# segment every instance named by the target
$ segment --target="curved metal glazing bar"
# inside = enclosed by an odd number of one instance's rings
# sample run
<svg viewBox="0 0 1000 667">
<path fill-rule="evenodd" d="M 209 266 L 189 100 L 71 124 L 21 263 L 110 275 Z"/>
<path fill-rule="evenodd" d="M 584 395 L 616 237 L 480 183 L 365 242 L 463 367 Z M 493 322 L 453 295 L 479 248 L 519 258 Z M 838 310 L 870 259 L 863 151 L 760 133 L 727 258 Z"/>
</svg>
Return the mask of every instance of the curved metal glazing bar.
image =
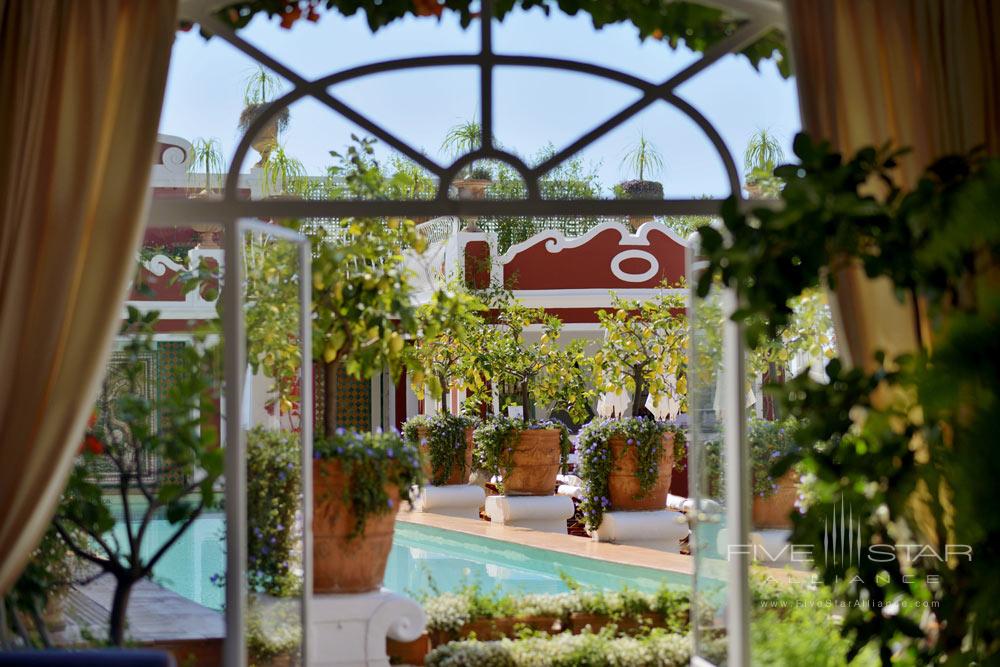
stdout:
<svg viewBox="0 0 1000 667">
<path fill-rule="evenodd" d="M 385 142 L 439 178 L 438 201 L 447 201 L 450 182 L 462 167 L 478 159 L 497 159 L 511 164 L 525 180 L 529 201 L 540 199 L 537 179 L 659 100 L 672 106 L 692 120 L 710 140 L 724 166 L 731 192 L 741 198 L 738 172 L 732 155 L 714 126 L 694 107 L 676 94 L 675 89 L 727 55 L 752 42 L 774 26 L 767 22 L 752 20 L 708 51 L 702 58 L 662 83 L 656 83 L 613 69 L 590 63 L 551 57 L 495 54 L 492 50 L 490 21 L 481 21 L 483 45 L 478 54 L 426 56 L 396 59 L 357 66 L 310 81 L 241 38 L 230 28 L 211 15 L 201 18 L 202 25 L 293 84 L 291 91 L 267 105 L 248 127 L 240 141 L 227 173 L 225 201 L 237 200 L 236 187 L 239 171 L 256 135 L 276 114 L 302 98 L 312 97 Z M 469 65 L 479 67 L 481 89 L 480 102 L 483 144 L 477 151 L 461 156 L 446 168 L 331 94 L 328 89 L 336 84 L 380 73 L 431 67 Z M 496 149 L 492 136 L 493 116 L 492 111 L 493 69 L 497 66 L 530 67 L 576 72 L 614 81 L 638 89 L 642 96 L 581 136 L 537 166 L 528 168 L 518 156 Z M 489 3 L 485 2 L 484 13 L 489 11 Z"/>
<path fill-rule="evenodd" d="M 185 15 L 292 83 L 292 90 L 268 105 L 252 122 L 242 137 L 227 172 L 223 201 L 165 200 L 154 203 L 150 222 L 167 219 L 188 221 L 224 220 L 227 232 L 245 228 L 234 223 L 238 218 L 423 216 L 474 215 L 703 215 L 717 213 L 721 200 L 689 199 L 655 200 L 542 200 L 537 179 L 661 99 L 691 119 L 712 143 L 723 165 L 732 194 L 742 201 L 737 165 L 719 133 L 702 113 L 676 93 L 676 89 L 728 54 L 735 53 L 783 21 L 781 5 L 770 0 L 705 0 L 706 4 L 730 10 L 749 19 L 734 33 L 707 51 L 699 60 L 659 84 L 601 65 L 550 57 L 495 54 L 492 46 L 492 20 L 480 20 L 481 43 L 479 53 L 402 58 L 357 66 L 311 81 L 239 37 L 236 32 L 210 15 L 217 2 L 188 0 L 184 8 L 197 8 Z M 437 198 L 429 201 L 241 201 L 237 194 L 238 176 L 254 136 L 282 109 L 306 97 L 313 97 L 439 178 Z M 480 113 L 484 145 L 446 165 L 441 165 L 330 93 L 330 86 L 378 73 L 431 67 L 472 65 L 480 69 Z M 624 84 L 641 91 L 641 97 L 586 132 L 541 163 L 530 168 L 520 158 L 497 148 L 493 140 L 493 71 L 498 66 L 531 67 L 576 72 Z M 742 339 L 737 325 L 727 325 L 724 332 L 725 390 L 727 478 L 730 499 L 740 498 L 747 485 L 742 430 Z M 483 158 L 508 162 L 524 180 L 529 194 L 525 200 L 451 200 L 447 193 L 452 180 L 461 168 Z M 245 515 L 236 517 L 235 534 L 230 536 L 228 585 L 235 593 L 227 601 L 227 665 L 244 664 L 243 619 L 242 579 L 245 575 Z M 729 665 L 739 667 L 748 664 L 747 619 L 747 560 L 737 559 L 729 563 L 730 598 L 728 623 L 730 630 Z M 246 365 L 240 309 L 233 307 L 224 321 L 226 338 L 234 343 L 227 348 L 226 380 L 234 390 L 227 395 L 226 412 L 239 415 L 241 382 L 237 381 Z M 240 428 L 227 433 L 227 477 L 232 474 L 235 489 L 227 489 L 227 501 L 235 513 L 244 512 L 245 494 L 241 477 L 243 446 Z M 239 304 L 240 233 L 226 235 L 227 302 Z M 746 536 L 747 508 L 730 501 L 727 522 L 740 538 Z M 492 17 L 490 0 L 482 0 L 481 16 Z M 308 327 L 302 328 L 303 341 L 308 341 Z M 313 386 L 303 377 L 302 388 Z"/>
</svg>

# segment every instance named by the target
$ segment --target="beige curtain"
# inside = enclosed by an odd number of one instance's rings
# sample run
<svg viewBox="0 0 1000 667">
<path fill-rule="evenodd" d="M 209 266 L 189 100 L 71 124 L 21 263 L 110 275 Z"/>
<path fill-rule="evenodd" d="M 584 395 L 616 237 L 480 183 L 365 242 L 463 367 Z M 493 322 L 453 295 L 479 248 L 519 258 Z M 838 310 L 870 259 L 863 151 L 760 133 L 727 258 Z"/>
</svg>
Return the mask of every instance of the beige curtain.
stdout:
<svg viewBox="0 0 1000 667">
<path fill-rule="evenodd" d="M 989 0 L 785 0 L 804 129 L 815 137 L 827 139 L 845 154 L 866 145 L 890 141 L 913 149 L 902 161 L 899 176 L 903 184 L 913 185 L 924 167 L 942 155 L 985 145 L 991 154 L 1000 154 L 1000 3 Z M 838 275 L 839 285 L 832 303 L 842 354 L 855 364 L 869 365 L 876 349 L 893 354 L 915 349 L 919 338 L 926 344 L 929 333 L 910 303 L 900 304 L 891 292 L 887 281 L 869 282 L 860 270 L 845 270 Z"/>
<path fill-rule="evenodd" d="M 142 215 L 175 26 L 176 0 L 0 0 L 0 447 L 0 593 L 13 582 L 47 526 L 81 440 L 82 433 L 104 370 L 141 233 Z"/>
</svg>

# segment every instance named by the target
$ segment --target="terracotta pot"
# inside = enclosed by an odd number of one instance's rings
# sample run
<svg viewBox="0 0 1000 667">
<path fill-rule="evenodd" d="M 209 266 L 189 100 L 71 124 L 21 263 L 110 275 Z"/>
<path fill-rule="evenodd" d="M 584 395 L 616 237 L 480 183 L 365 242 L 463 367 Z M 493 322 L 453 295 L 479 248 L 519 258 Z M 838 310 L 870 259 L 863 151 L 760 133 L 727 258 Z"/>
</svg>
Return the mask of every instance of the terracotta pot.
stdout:
<svg viewBox="0 0 1000 667">
<path fill-rule="evenodd" d="M 257 136 L 252 140 L 251 145 L 255 151 L 259 153 L 261 157 L 255 166 L 260 167 L 268 160 L 270 154 L 277 144 L 278 129 L 276 119 L 272 118 L 263 126 Z"/>
<path fill-rule="evenodd" d="M 665 622 L 662 614 L 650 612 L 641 614 L 637 617 L 633 616 L 617 619 L 606 615 L 577 612 L 570 615 L 570 629 L 574 634 L 578 634 L 588 627 L 592 633 L 597 633 L 604 627 L 612 624 L 616 625 L 618 634 L 634 634 L 644 628 L 665 627 Z"/>
<path fill-rule="evenodd" d="M 472 468 L 473 448 L 473 428 L 465 428 L 465 435 L 466 448 L 464 466 L 460 467 L 453 466 L 447 479 L 442 485 L 461 485 L 468 484 Z M 420 444 L 423 471 L 429 483 L 439 475 L 440 471 L 431 469 L 431 465 L 428 445 Z M 421 427 L 417 429 L 418 439 L 422 442 L 427 438 L 428 432 L 426 428 Z"/>
<path fill-rule="evenodd" d="M 393 502 L 393 509 L 385 514 L 368 517 L 363 533 L 354 537 L 349 537 L 354 526 L 356 513 L 343 502 L 344 490 L 350 482 L 338 461 L 313 461 L 314 494 L 313 541 L 314 569 L 313 586 L 315 593 L 360 593 L 378 589 L 381 585 L 393 539 L 395 518 L 400 502 L 400 489 L 394 486 L 385 488 Z"/>
<path fill-rule="evenodd" d="M 426 654 L 431 650 L 432 646 L 428 633 L 424 633 L 420 638 L 410 642 L 401 642 L 387 637 L 386 652 L 390 659 L 390 664 L 419 665 L 424 665 Z"/>
<path fill-rule="evenodd" d="M 666 508 L 666 499 L 671 480 L 674 454 L 674 433 L 664 433 L 662 451 L 656 483 L 644 494 L 640 495 L 640 482 L 636 475 L 638 467 L 638 457 L 637 448 L 626 444 L 626 438 L 615 436 L 609 440 L 614 466 L 608 480 L 611 509 L 619 511 L 657 510 Z"/>
<path fill-rule="evenodd" d="M 793 471 L 789 470 L 775 482 L 778 488 L 773 494 L 764 498 L 755 495 L 753 499 L 752 510 L 753 523 L 756 528 L 771 529 L 787 529 L 792 527 L 791 516 L 795 510 L 795 504 L 798 494 L 798 475 Z"/>
<path fill-rule="evenodd" d="M 556 476 L 559 472 L 561 464 L 560 439 L 562 432 L 558 429 L 528 429 L 520 432 L 517 440 L 513 447 L 512 458 L 513 468 L 507 478 L 503 479 L 505 495 L 549 496 L 554 494 L 556 483 Z"/>
</svg>

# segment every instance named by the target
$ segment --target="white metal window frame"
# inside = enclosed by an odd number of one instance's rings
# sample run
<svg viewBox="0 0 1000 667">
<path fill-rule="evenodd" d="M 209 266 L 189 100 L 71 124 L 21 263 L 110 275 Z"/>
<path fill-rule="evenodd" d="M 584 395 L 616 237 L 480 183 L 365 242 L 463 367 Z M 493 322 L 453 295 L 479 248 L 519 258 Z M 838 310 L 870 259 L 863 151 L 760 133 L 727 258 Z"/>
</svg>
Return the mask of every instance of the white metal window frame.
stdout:
<svg viewBox="0 0 1000 667">
<path fill-rule="evenodd" d="M 241 424 L 243 374 L 246 368 L 242 292 L 242 240 L 247 232 L 263 233 L 299 244 L 299 270 L 308 275 L 311 260 L 308 242 L 301 234 L 255 221 L 260 219 L 413 216 L 466 216 L 511 215 L 547 216 L 716 215 L 723 199 L 606 200 L 542 199 L 538 182 L 543 175 L 661 99 L 693 121 L 715 148 L 724 167 L 731 193 L 745 206 L 734 157 L 715 128 L 699 110 L 677 93 L 677 88 L 728 55 L 738 52 L 772 29 L 784 27 L 784 11 L 780 0 L 699 0 L 745 20 L 736 31 L 706 51 L 700 59 L 662 81 L 651 81 L 597 64 L 559 58 L 496 53 L 493 48 L 492 21 L 480 21 L 480 47 L 476 53 L 401 58 L 357 66 L 315 79 L 307 78 L 250 43 L 212 15 L 213 10 L 226 4 L 223 0 L 180 0 L 180 18 L 197 24 L 289 82 L 292 90 L 268 104 L 244 132 L 229 166 L 221 199 L 154 200 L 150 206 L 149 225 L 170 226 L 209 222 L 222 225 L 225 235 L 225 275 L 223 326 L 225 347 L 226 414 Z M 249 200 L 238 197 L 239 171 L 258 131 L 283 109 L 307 96 L 315 99 L 429 171 L 438 181 L 438 192 L 433 200 Z M 471 65 L 479 69 L 482 146 L 443 166 L 333 95 L 328 89 L 335 84 L 385 72 Z M 536 166 L 530 166 L 493 142 L 493 72 L 499 66 L 571 71 L 621 83 L 639 91 L 641 96 Z M 246 531 L 244 430 L 226 429 L 226 480 L 227 542 L 225 666 L 236 667 L 246 664 L 244 625 L 246 602 Z M 741 327 L 727 321 L 724 332 L 726 488 L 731 490 L 730 498 L 749 498 L 742 397 L 744 352 Z M 512 201 L 451 199 L 449 186 L 462 168 L 480 159 L 507 162 L 525 181 L 528 197 Z M 728 665 L 735 667 L 749 666 L 749 603 L 747 558 L 734 558 L 729 565 Z M 303 557 L 306 582 L 304 601 L 311 595 L 311 419 L 302 419 L 305 548 Z M 733 536 L 745 542 L 749 520 L 747 503 L 728 502 L 727 523 Z M 303 363 L 301 382 L 303 415 L 312 415 L 312 364 Z M 303 359 L 311 353 L 309 317 L 300 318 Z M 310 313 L 310 281 L 300 281 L 300 309 Z M 492 0 L 481 0 L 481 16 L 492 16 Z M 735 304 L 732 292 L 724 297 L 730 311 Z M 308 627 L 303 609 L 303 648 Z"/>
</svg>

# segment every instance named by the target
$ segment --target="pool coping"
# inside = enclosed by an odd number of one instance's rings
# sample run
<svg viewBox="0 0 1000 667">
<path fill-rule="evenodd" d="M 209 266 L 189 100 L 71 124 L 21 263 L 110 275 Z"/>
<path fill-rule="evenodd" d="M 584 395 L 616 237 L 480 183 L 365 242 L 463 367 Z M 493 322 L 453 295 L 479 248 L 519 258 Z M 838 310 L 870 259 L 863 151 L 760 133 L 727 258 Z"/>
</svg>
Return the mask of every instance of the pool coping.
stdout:
<svg viewBox="0 0 1000 667">
<path fill-rule="evenodd" d="M 692 576 L 694 566 L 693 559 L 689 556 L 644 547 L 600 542 L 576 536 L 543 532 L 520 527 L 499 526 L 483 520 L 461 518 L 438 514 L 401 511 L 397 516 L 398 521 L 416 525 L 422 525 L 549 551 L 582 558 Z"/>
</svg>

